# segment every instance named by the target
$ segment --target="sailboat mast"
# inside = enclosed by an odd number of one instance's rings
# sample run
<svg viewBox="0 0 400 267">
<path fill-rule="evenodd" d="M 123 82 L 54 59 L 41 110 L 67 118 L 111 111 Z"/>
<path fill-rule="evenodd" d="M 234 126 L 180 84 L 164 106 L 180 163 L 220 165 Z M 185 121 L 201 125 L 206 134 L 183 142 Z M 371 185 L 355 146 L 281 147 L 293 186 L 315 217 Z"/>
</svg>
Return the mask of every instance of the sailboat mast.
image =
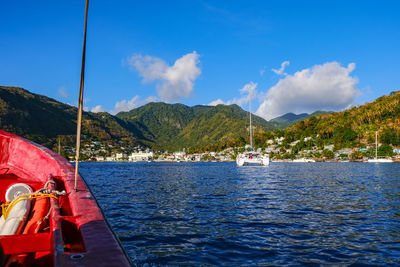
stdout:
<svg viewBox="0 0 400 267">
<path fill-rule="evenodd" d="M 77 127 L 76 146 L 75 167 L 75 181 L 74 190 L 77 191 L 77 181 L 79 165 L 80 144 L 81 132 L 82 113 L 83 105 L 83 100 L 84 78 L 85 66 L 86 44 L 86 38 L 87 22 L 88 8 L 89 0 L 86 0 L 85 11 L 85 23 L 84 28 L 83 49 L 82 56 L 81 75 L 80 84 L 79 101 L 78 108 Z"/>
<path fill-rule="evenodd" d="M 250 115 L 250 149 L 252 150 L 253 147 L 252 142 L 252 127 L 251 112 L 251 88 L 249 91 L 249 107 L 250 113 L 249 111 Z"/>
<path fill-rule="evenodd" d="M 378 158 L 377 155 L 377 149 L 378 145 L 377 140 L 377 133 L 378 133 L 376 130 L 376 139 L 375 137 L 376 141 L 376 147 L 375 145 L 376 149 L 376 154 L 375 158 L 377 159 Z"/>
</svg>

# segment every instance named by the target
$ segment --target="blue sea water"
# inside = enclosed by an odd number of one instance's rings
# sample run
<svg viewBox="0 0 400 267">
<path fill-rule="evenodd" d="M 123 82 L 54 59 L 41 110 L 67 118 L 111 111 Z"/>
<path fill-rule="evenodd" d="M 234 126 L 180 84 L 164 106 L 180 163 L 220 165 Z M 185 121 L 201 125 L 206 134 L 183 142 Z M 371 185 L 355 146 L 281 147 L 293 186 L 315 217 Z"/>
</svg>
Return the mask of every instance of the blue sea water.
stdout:
<svg viewBox="0 0 400 267">
<path fill-rule="evenodd" d="M 135 265 L 200 265 L 204 266 L 223 265 L 235 266 L 264 265 L 400 265 L 400 164 L 342 163 L 273 163 L 268 167 L 237 167 L 235 163 L 145 163 L 81 163 L 80 171 L 96 197 L 107 218 Z"/>
</svg>

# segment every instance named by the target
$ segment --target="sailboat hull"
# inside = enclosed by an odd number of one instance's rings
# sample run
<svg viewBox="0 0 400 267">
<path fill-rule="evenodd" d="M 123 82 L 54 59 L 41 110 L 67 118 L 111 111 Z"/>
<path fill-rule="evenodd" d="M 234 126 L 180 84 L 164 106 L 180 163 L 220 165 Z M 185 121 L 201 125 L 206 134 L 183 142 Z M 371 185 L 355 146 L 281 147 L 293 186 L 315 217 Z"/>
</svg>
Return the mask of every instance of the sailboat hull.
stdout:
<svg viewBox="0 0 400 267">
<path fill-rule="evenodd" d="M 267 155 L 261 156 L 263 155 L 256 154 L 242 153 L 244 154 L 239 154 L 237 157 L 236 162 L 238 166 L 268 166 L 270 162 L 269 158 Z"/>
</svg>

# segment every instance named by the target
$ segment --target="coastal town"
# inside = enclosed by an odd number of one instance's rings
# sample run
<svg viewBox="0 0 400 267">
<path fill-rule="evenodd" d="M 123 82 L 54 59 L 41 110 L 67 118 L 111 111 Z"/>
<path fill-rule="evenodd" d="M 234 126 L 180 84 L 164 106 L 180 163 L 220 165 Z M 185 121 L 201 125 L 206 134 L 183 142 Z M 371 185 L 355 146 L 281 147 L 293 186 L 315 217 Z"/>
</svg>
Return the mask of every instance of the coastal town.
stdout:
<svg viewBox="0 0 400 267">
<path fill-rule="evenodd" d="M 335 149 L 334 144 L 319 146 L 315 145 L 315 138 L 311 137 L 306 137 L 302 140 L 297 140 L 286 144 L 284 136 L 273 140 L 267 140 L 265 147 L 254 148 L 255 151 L 262 154 L 268 154 L 273 161 L 289 161 L 301 162 L 324 161 L 365 161 L 375 156 L 375 151 L 379 151 L 378 156 L 385 158 L 391 158 L 395 161 L 400 161 L 400 148 L 391 146 L 385 148 L 385 145 L 379 144 L 377 150 L 374 144 L 369 145 L 362 147 Z M 81 152 L 81 159 L 84 161 L 109 162 L 123 161 L 128 162 L 150 161 L 163 162 L 194 162 L 207 161 L 222 162 L 235 161 L 237 154 L 251 149 L 250 144 L 243 147 L 229 147 L 219 151 L 206 151 L 194 153 L 190 153 L 184 148 L 180 151 L 154 151 L 149 148 L 140 145 L 132 147 L 130 146 L 105 144 L 98 141 L 91 141 L 83 145 Z M 72 147 L 64 146 L 62 148 L 64 156 L 70 160 L 74 160 L 76 150 Z"/>
</svg>

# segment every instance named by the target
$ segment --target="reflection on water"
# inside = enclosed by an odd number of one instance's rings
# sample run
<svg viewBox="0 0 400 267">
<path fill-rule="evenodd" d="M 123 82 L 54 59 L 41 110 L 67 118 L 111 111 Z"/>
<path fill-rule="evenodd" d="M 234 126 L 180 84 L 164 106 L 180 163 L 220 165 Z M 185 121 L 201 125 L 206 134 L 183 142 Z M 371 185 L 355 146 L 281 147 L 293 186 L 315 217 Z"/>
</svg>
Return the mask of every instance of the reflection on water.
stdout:
<svg viewBox="0 0 400 267">
<path fill-rule="evenodd" d="M 273 163 L 268 167 L 238 167 L 233 163 L 147 163 L 82 163 L 81 173 L 88 183 L 103 209 L 109 221 L 135 264 L 188 265 L 245 265 L 330 264 L 356 264 L 400 265 L 400 164 L 324 163 Z"/>
</svg>

